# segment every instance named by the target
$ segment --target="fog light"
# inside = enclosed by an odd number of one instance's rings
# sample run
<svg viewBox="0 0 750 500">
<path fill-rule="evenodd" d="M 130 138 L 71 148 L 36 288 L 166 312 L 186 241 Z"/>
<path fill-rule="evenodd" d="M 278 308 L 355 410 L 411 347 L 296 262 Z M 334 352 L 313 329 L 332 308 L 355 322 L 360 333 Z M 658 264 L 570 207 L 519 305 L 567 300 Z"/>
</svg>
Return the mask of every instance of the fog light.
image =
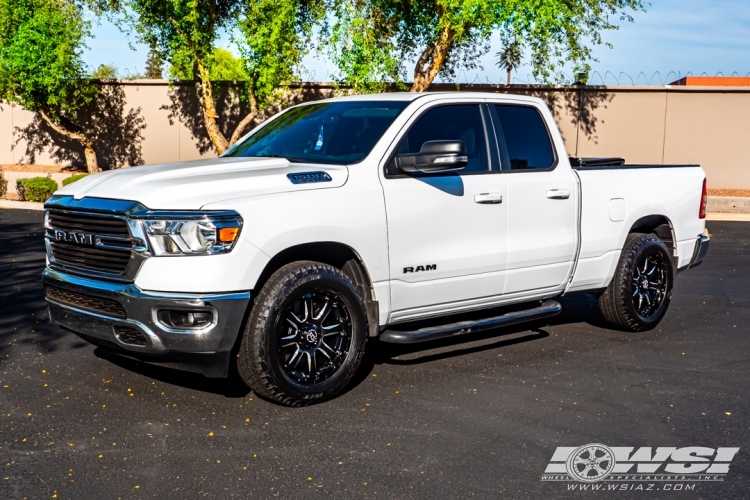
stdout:
<svg viewBox="0 0 750 500">
<path fill-rule="evenodd" d="M 165 310 L 161 310 L 158 314 L 159 321 L 168 327 L 179 328 L 202 328 L 211 324 L 213 320 L 213 314 L 209 311 L 187 311 Z"/>
</svg>

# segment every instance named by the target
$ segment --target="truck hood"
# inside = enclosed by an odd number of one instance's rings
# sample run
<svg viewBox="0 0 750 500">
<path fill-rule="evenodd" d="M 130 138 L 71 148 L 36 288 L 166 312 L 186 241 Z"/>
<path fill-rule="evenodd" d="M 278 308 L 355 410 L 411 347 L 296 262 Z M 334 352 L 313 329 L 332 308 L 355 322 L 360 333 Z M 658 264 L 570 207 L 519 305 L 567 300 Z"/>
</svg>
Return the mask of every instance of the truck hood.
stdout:
<svg viewBox="0 0 750 500">
<path fill-rule="evenodd" d="M 113 170 L 88 176 L 59 190 L 54 194 L 72 196 L 76 199 L 87 197 L 105 198 L 136 201 L 151 209 L 196 210 L 208 204 L 230 199 L 284 192 L 341 187 L 348 178 L 347 166 L 303 163 L 293 163 L 281 158 L 215 158 L 211 159 L 142 166 Z M 330 181 L 294 183 L 287 175 L 305 172 L 326 172 L 330 177 Z"/>
</svg>

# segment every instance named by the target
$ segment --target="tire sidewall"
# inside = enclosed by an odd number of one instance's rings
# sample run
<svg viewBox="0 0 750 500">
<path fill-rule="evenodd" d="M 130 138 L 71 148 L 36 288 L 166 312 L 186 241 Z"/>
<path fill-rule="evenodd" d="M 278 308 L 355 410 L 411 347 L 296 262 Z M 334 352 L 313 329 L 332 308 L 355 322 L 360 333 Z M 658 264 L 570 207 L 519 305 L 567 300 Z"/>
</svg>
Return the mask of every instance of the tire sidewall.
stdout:
<svg viewBox="0 0 750 500">
<path fill-rule="evenodd" d="M 260 342 L 262 362 L 268 367 L 273 381 L 284 395 L 296 400 L 325 400 L 337 394 L 347 385 L 358 367 L 366 339 L 367 325 L 362 302 L 354 286 L 342 276 L 329 272 L 313 271 L 300 278 L 290 274 L 274 298 L 269 312 L 259 333 L 262 337 Z M 278 323 L 283 320 L 281 316 L 290 302 L 307 291 L 321 288 L 328 289 L 336 293 L 348 309 L 352 325 L 352 336 L 349 350 L 342 366 L 328 379 L 318 384 L 306 385 L 299 384 L 286 374 L 278 357 L 278 336 L 276 332 Z"/>
<path fill-rule="evenodd" d="M 671 295 L 674 282 L 674 272 L 672 262 L 667 247 L 661 240 L 654 236 L 650 235 L 643 235 L 646 236 L 637 239 L 630 243 L 635 246 L 630 266 L 626 274 L 627 278 L 622 285 L 622 293 L 627 295 L 627 300 L 624 300 L 627 314 L 637 322 L 644 329 L 652 329 L 661 321 L 666 313 L 671 299 Z M 656 313 L 649 317 L 644 317 L 639 314 L 632 293 L 631 286 L 636 268 L 644 254 L 654 251 L 655 249 L 661 253 L 667 268 L 667 286 L 666 295 L 662 303 Z"/>
</svg>

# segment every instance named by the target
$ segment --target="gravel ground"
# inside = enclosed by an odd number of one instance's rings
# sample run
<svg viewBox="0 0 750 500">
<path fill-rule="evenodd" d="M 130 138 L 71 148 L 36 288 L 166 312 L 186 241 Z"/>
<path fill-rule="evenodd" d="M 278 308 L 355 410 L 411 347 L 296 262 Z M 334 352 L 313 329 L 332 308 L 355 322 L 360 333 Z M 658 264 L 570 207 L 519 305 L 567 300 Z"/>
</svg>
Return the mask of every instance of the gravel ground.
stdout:
<svg viewBox="0 0 750 500">
<path fill-rule="evenodd" d="M 670 310 L 658 330 L 634 335 L 601 328 L 593 296 L 583 295 L 564 298 L 565 313 L 552 323 L 528 325 L 407 350 L 371 342 L 363 368 L 350 391 L 335 400 L 309 408 L 289 409 L 258 399 L 237 381 L 222 381 L 131 362 L 94 347 L 74 335 L 47 323 L 40 277 L 44 264 L 41 211 L 0 210 L 0 413 L 0 498 L 299 498 L 571 498 L 613 496 L 617 498 L 748 498 L 750 490 L 749 385 L 750 223 L 708 222 L 714 240 L 705 264 L 678 277 Z M 724 483 L 698 483 L 693 491 L 568 492 L 565 484 L 539 481 L 556 446 L 577 446 L 594 442 L 615 446 L 740 446 Z"/>
</svg>

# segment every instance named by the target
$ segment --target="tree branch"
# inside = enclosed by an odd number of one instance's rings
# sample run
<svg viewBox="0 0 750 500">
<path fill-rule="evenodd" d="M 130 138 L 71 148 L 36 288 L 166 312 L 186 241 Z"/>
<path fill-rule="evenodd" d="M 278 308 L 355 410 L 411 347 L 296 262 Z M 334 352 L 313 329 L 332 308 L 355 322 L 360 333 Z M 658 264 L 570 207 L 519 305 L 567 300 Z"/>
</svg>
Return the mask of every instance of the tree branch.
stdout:
<svg viewBox="0 0 750 500">
<path fill-rule="evenodd" d="M 57 133 L 65 137 L 78 141 L 84 148 L 84 155 L 87 167 L 88 173 L 96 173 L 100 171 L 97 160 L 93 142 L 82 133 L 74 132 L 69 130 L 52 119 L 50 111 L 45 107 L 41 107 L 38 111 L 41 118 Z"/>
<path fill-rule="evenodd" d="M 455 32 L 451 26 L 446 24 L 441 31 L 437 40 L 423 51 L 417 62 L 414 73 L 414 81 L 410 91 L 415 92 L 420 92 L 426 90 L 438 74 L 444 63 L 450 50 L 453 40 L 455 36 Z"/>
<path fill-rule="evenodd" d="M 217 121 L 217 114 L 214 99 L 212 93 L 212 88 L 208 71 L 202 63 L 200 57 L 196 57 L 196 64 L 199 74 L 199 82 L 201 93 L 200 97 L 206 130 L 215 148 L 219 154 L 223 154 L 229 146 L 229 143 L 219 128 Z"/>
<path fill-rule="evenodd" d="M 240 122 L 235 129 L 229 142 L 230 145 L 238 141 L 241 136 L 250 123 L 258 117 L 258 112 L 257 101 L 253 92 L 248 92 L 248 97 L 250 104 L 250 111 Z"/>
</svg>

